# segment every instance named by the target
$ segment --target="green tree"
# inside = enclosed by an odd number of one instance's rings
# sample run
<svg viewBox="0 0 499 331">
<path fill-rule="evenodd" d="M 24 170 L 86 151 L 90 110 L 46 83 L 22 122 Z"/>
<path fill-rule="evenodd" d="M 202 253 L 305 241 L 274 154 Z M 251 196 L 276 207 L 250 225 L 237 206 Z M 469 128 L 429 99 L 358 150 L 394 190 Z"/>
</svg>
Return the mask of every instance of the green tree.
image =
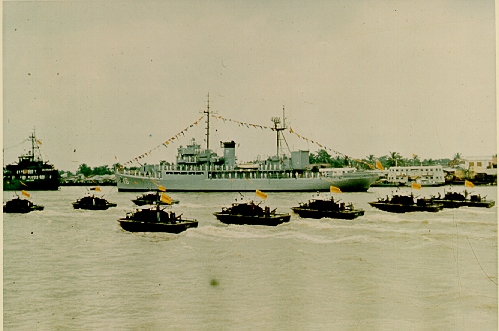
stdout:
<svg viewBox="0 0 499 331">
<path fill-rule="evenodd" d="M 92 170 L 92 174 L 95 175 L 99 176 L 112 174 L 113 172 L 109 168 L 107 165 L 103 165 L 105 166 L 94 167 Z"/>
<path fill-rule="evenodd" d="M 317 154 L 311 153 L 310 152 L 309 159 L 309 163 L 312 164 L 327 164 L 332 167 L 336 167 L 338 168 L 343 167 L 349 164 L 349 160 L 347 157 L 343 157 L 337 156 L 333 159 L 331 156 L 326 150 L 322 149 L 317 152 Z"/>
<path fill-rule="evenodd" d="M 434 165 L 437 163 L 431 158 L 427 160 L 425 160 L 424 165 L 429 166 Z"/>
<path fill-rule="evenodd" d="M 309 163 L 314 164 L 326 163 L 329 164 L 331 163 L 331 157 L 327 151 L 323 149 L 320 150 L 316 153 L 318 154 L 310 153 L 309 158 Z"/>
<path fill-rule="evenodd" d="M 419 165 L 421 162 L 418 155 L 414 154 L 413 153 L 412 161 L 412 165 Z"/>
<path fill-rule="evenodd" d="M 375 169 L 376 161 L 376 159 L 374 155 L 373 154 L 369 154 L 366 158 L 362 159 L 363 162 L 358 164 L 360 168 L 367 169 Z"/>
<path fill-rule="evenodd" d="M 82 174 L 86 177 L 90 176 L 92 173 L 92 169 L 84 163 L 85 164 L 80 164 L 80 165 L 76 173 L 77 174 Z"/>
<path fill-rule="evenodd" d="M 397 152 L 389 152 L 389 155 L 387 161 L 387 165 L 388 167 L 397 166 L 403 166 L 403 160 L 401 155 Z"/>
</svg>

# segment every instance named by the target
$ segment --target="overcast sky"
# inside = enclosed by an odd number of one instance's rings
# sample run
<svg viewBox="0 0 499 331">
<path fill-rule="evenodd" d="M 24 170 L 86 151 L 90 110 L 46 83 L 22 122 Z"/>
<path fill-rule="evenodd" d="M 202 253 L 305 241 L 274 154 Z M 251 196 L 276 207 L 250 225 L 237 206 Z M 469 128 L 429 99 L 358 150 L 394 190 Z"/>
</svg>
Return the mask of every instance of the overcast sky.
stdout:
<svg viewBox="0 0 499 331">
<path fill-rule="evenodd" d="M 452 158 L 457 151 L 463 155 L 491 155 L 496 153 L 496 64 L 494 1 L 253 1 L 125 1 L 3 2 L 3 127 L 4 163 L 12 163 L 28 145 L 22 143 L 35 128 L 43 156 L 60 169 L 74 171 L 82 162 L 90 166 L 111 165 L 118 160 L 123 163 L 152 150 L 141 162 L 154 163 L 161 158 L 173 162 L 179 143 L 184 145 L 193 137 L 203 144 L 204 123 L 191 127 L 176 143 L 156 148 L 201 118 L 210 93 L 210 107 L 218 116 L 254 124 L 272 126 L 271 117 L 281 116 L 284 104 L 287 124 L 298 134 L 351 157 L 382 156 L 395 151 L 406 157 L 416 154 L 423 158 Z M 219 151 L 219 141 L 234 140 L 240 144 L 236 152 L 241 162 L 275 153 L 275 132 L 213 119 L 210 146 Z M 318 151 L 317 145 L 289 133 L 286 137 L 290 148 Z"/>
</svg>

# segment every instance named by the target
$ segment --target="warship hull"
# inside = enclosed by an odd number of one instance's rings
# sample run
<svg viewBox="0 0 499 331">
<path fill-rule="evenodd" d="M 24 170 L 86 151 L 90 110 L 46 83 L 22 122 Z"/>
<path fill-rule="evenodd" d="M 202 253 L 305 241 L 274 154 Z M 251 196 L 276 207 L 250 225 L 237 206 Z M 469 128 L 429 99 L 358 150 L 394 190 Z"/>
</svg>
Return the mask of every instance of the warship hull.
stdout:
<svg viewBox="0 0 499 331">
<path fill-rule="evenodd" d="M 156 177 L 150 176 L 130 175 L 117 172 L 116 177 L 117 186 L 119 192 L 134 191 L 138 192 L 154 190 L 159 186 L 163 186 L 169 191 L 178 191 L 221 192 L 234 192 L 255 191 L 255 189 L 272 192 L 299 191 L 329 191 L 331 185 L 338 187 L 343 192 L 366 192 L 377 177 L 370 174 L 355 173 L 342 176 L 336 179 L 319 177 L 309 178 L 217 178 L 209 177 L 208 173 L 196 174 L 190 174 L 187 172 L 184 174 L 157 176 Z"/>
<path fill-rule="evenodd" d="M 4 179 L 3 184 L 3 191 L 13 191 L 28 190 L 32 191 L 53 190 L 59 190 L 59 180 L 54 176 L 55 179 L 45 180 L 36 180 L 32 181 L 26 180 L 23 181 L 14 179 Z"/>
</svg>

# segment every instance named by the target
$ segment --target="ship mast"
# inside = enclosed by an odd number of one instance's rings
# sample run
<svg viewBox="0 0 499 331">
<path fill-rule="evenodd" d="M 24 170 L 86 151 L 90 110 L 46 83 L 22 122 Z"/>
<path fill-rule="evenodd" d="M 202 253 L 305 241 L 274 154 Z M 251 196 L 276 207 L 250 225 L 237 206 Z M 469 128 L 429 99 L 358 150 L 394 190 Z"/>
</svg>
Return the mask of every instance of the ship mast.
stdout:
<svg viewBox="0 0 499 331">
<path fill-rule="evenodd" d="M 285 108 L 283 104 L 283 119 L 282 126 L 277 126 L 279 125 L 281 121 L 279 117 L 272 117 L 271 120 L 274 124 L 274 129 L 277 133 L 277 155 L 279 158 L 279 152 L 281 151 L 282 153 L 282 146 L 281 142 L 283 139 L 281 132 L 282 131 L 286 129 L 285 120 Z"/>
<path fill-rule="evenodd" d="M 206 114 L 206 148 L 208 151 L 209 147 L 209 138 L 210 124 L 209 119 L 210 121 L 210 111 L 209 98 L 209 94 L 208 92 L 207 101 L 207 110 L 204 111 L 204 114 Z"/>
<path fill-rule="evenodd" d="M 34 130 L 30 137 L 31 139 L 31 155 L 33 158 L 34 160 L 34 149 L 35 133 L 35 128 Z"/>
<path fill-rule="evenodd" d="M 30 137 L 31 139 L 31 154 L 32 160 L 36 161 L 35 160 L 35 146 L 36 138 L 35 133 L 35 129 L 34 127 L 33 132 Z M 39 148 L 36 144 L 36 147 L 39 151 Z"/>
</svg>

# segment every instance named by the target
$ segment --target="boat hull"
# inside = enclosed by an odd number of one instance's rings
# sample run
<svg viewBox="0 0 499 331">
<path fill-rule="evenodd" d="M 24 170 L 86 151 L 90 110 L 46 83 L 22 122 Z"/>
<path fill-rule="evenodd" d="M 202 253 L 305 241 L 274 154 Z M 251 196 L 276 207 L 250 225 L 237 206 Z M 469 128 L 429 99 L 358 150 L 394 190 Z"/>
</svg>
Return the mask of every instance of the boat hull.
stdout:
<svg viewBox="0 0 499 331">
<path fill-rule="evenodd" d="M 96 210 L 106 210 L 111 207 L 115 207 L 118 205 L 115 203 L 110 203 L 103 205 L 93 205 L 77 203 L 73 203 L 73 208 L 76 209 Z"/>
<path fill-rule="evenodd" d="M 151 205 L 157 204 L 167 206 L 167 205 L 178 204 L 179 202 L 179 200 L 172 200 L 171 204 L 165 203 L 160 201 L 160 202 L 155 201 L 155 200 L 134 199 L 130 200 L 135 203 L 134 204 L 138 206 Z"/>
<path fill-rule="evenodd" d="M 227 224 L 244 225 L 255 225 L 276 226 L 285 222 L 289 222 L 290 218 L 290 214 L 278 214 L 267 216 L 255 216 L 235 215 L 227 213 L 219 212 L 214 213 L 214 214 L 220 222 Z"/>
<path fill-rule="evenodd" d="M 208 174 L 197 174 L 169 175 L 162 178 L 128 175 L 120 173 L 116 173 L 116 178 L 118 191 L 123 192 L 129 191 L 136 192 L 140 192 L 154 190 L 160 185 L 166 187 L 168 191 L 209 192 L 237 192 L 254 191 L 257 189 L 270 192 L 276 191 L 280 192 L 293 191 L 313 192 L 320 191 L 329 191 L 331 186 L 337 187 L 343 192 L 366 192 L 378 176 L 367 175 L 347 176 L 338 179 L 317 177 L 312 178 L 208 178 Z"/>
<path fill-rule="evenodd" d="M 32 211 L 40 211 L 44 209 L 44 206 L 40 206 L 34 205 L 33 206 L 24 208 L 25 207 L 13 208 L 7 208 L 4 204 L 3 211 L 5 213 L 28 213 Z"/>
<path fill-rule="evenodd" d="M 292 207 L 293 212 L 297 214 L 303 218 L 311 218 L 318 219 L 323 218 L 346 219 L 353 219 L 364 215 L 365 211 L 363 210 L 356 210 L 334 211 L 325 211 L 314 209 L 298 207 Z"/>
<path fill-rule="evenodd" d="M 190 220 L 184 220 L 175 224 L 168 223 L 154 222 L 142 222 L 124 218 L 118 220 L 123 230 L 130 232 L 160 232 L 173 233 L 177 234 L 182 232 L 190 228 L 194 228 L 198 226 L 198 221 Z"/>
<path fill-rule="evenodd" d="M 18 191 L 22 190 L 39 191 L 44 191 L 59 190 L 59 179 L 49 180 L 39 180 L 31 181 L 25 180 L 23 181 L 15 179 L 10 179 L 8 180 L 4 179 L 3 184 L 3 191 Z"/>
<path fill-rule="evenodd" d="M 385 211 L 395 213 L 418 212 L 437 212 L 443 209 L 443 205 L 437 205 L 425 206 L 415 205 L 417 204 L 411 205 L 397 204 L 378 202 L 368 202 L 373 207 Z"/>
<path fill-rule="evenodd" d="M 482 201 L 476 202 L 467 200 L 463 201 L 451 200 L 436 199 L 432 201 L 437 204 L 441 204 L 446 208 L 458 208 L 463 206 L 472 207 L 477 207 L 490 208 L 494 206 L 496 202 L 492 201 Z"/>
</svg>

